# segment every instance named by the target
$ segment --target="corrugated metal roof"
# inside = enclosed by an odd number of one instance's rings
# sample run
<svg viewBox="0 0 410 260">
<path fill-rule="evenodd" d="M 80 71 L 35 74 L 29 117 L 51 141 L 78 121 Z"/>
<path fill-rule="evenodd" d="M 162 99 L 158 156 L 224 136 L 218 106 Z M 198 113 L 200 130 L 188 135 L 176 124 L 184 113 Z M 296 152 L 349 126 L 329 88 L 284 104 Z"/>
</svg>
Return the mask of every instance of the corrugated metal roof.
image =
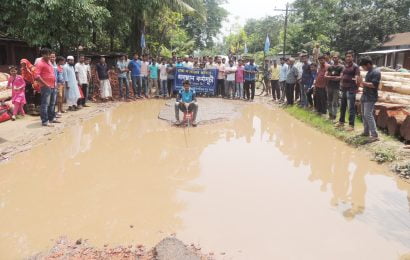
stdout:
<svg viewBox="0 0 410 260">
<path fill-rule="evenodd" d="M 382 46 L 383 47 L 397 46 L 404 45 L 410 45 L 410 32 L 406 32 L 402 33 L 399 33 L 390 35 L 389 38 Z"/>
</svg>

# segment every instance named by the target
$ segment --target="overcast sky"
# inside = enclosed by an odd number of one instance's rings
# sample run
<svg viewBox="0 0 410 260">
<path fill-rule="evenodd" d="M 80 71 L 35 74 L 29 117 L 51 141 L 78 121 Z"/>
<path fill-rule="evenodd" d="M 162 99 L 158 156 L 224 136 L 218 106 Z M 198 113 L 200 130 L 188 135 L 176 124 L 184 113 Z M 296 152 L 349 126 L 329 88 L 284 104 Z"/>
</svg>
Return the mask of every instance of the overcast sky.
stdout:
<svg viewBox="0 0 410 260">
<path fill-rule="evenodd" d="M 282 13 L 273 10 L 276 8 L 284 9 L 286 5 L 286 1 L 276 0 L 226 0 L 229 2 L 223 6 L 230 14 L 227 21 L 225 22 L 223 27 L 222 32 L 225 35 L 229 34 L 230 29 L 233 24 L 239 23 L 240 25 L 244 25 L 247 19 L 254 18 L 261 18 L 270 15 L 276 15 Z M 289 1 L 290 3 L 293 1 Z"/>
</svg>

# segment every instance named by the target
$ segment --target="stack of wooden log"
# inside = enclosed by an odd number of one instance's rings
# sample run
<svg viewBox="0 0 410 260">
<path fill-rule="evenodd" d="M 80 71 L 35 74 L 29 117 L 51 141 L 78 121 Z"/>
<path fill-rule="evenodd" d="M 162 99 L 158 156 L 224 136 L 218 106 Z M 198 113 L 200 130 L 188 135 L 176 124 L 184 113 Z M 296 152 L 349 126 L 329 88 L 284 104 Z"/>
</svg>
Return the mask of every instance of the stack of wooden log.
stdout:
<svg viewBox="0 0 410 260">
<path fill-rule="evenodd" d="M 9 74 L 4 73 L 0 73 L 0 101 L 10 99 L 11 97 L 12 92 L 11 89 L 9 89 L 8 90 L 7 85 Z"/>
<path fill-rule="evenodd" d="M 375 113 L 376 123 L 379 128 L 386 131 L 389 135 L 396 136 L 407 142 L 410 141 L 410 73 L 390 72 L 381 72 L 381 81 L 379 87 L 379 99 L 375 107 Z M 366 72 L 362 72 L 362 76 L 365 77 Z M 361 98 L 359 94 L 357 98 Z"/>
<path fill-rule="evenodd" d="M 114 70 L 109 70 L 109 77 L 112 90 L 113 97 L 117 100 L 120 96 L 119 84 L 118 75 L 116 71 Z M 98 100 L 100 97 L 100 85 L 98 80 L 97 79 L 96 71 L 95 66 L 92 66 L 91 71 L 91 76 L 94 87 L 94 89 L 93 98 L 94 98 Z M 133 83 L 129 82 L 129 94 L 132 99 L 134 96 L 134 94 L 132 90 L 132 84 Z M 125 87 L 123 83 L 123 93 L 125 96 Z"/>
</svg>

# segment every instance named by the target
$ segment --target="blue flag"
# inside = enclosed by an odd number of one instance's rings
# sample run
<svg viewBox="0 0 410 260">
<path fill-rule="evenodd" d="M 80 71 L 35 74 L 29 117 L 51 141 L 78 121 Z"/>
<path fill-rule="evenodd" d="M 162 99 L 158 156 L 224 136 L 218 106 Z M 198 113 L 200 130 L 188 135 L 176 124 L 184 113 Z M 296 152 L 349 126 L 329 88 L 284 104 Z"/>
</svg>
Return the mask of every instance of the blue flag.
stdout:
<svg viewBox="0 0 410 260">
<path fill-rule="evenodd" d="M 145 36 L 144 33 L 142 33 L 141 38 L 141 48 L 144 49 L 146 48 Z"/>
<path fill-rule="evenodd" d="M 270 41 L 268 36 L 267 34 L 265 42 L 264 50 L 265 54 L 267 52 L 269 52 L 270 45 Z"/>
</svg>

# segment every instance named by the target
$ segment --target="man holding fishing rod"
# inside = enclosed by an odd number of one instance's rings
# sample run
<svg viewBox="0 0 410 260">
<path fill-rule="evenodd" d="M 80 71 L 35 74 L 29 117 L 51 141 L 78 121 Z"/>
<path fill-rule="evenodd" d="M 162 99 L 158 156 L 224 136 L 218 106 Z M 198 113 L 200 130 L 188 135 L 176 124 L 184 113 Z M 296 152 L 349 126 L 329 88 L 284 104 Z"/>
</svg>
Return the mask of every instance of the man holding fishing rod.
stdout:
<svg viewBox="0 0 410 260">
<path fill-rule="evenodd" d="M 180 125 L 182 123 L 179 119 L 179 111 L 181 110 L 184 114 L 189 113 L 187 114 L 193 113 L 191 125 L 192 123 L 192 126 L 197 126 L 196 118 L 198 110 L 198 106 L 195 92 L 194 90 L 190 88 L 190 84 L 189 80 L 185 80 L 183 84 L 183 89 L 180 90 L 177 96 L 175 105 L 175 109 L 176 125 Z"/>
</svg>

